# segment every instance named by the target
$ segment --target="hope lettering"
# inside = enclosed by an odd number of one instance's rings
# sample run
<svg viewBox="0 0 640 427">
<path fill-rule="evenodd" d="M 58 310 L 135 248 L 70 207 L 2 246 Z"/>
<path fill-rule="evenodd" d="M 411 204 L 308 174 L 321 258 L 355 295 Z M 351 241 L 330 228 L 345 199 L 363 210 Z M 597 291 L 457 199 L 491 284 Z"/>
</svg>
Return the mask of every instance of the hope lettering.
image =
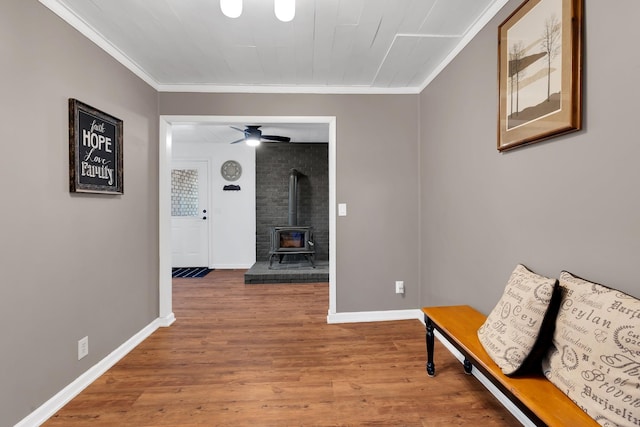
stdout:
<svg viewBox="0 0 640 427">
<path fill-rule="evenodd" d="M 112 139 L 103 135 L 96 133 L 96 131 L 102 133 L 105 131 L 104 127 L 104 123 L 97 124 L 95 120 L 91 124 L 90 130 L 84 129 L 82 131 L 82 142 L 84 147 L 90 147 L 94 150 L 103 150 L 109 153 L 112 153 Z"/>
</svg>

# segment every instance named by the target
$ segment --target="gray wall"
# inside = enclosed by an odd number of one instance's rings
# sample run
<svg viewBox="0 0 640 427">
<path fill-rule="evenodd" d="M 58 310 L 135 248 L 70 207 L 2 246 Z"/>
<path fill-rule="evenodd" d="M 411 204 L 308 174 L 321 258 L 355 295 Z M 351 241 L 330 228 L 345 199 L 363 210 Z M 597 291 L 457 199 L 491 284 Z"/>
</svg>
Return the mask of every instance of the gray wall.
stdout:
<svg viewBox="0 0 640 427">
<path fill-rule="evenodd" d="M 640 33 L 637 18 L 640 14 L 640 1 L 626 0 L 615 4 L 594 0 L 585 1 L 586 20 L 584 102 L 584 130 L 502 154 L 496 151 L 497 89 L 497 27 L 521 1 L 509 2 L 499 14 L 423 92 L 420 98 L 421 146 L 421 273 L 423 305 L 471 303 L 487 313 L 495 304 L 512 269 L 520 262 L 541 273 L 555 278 L 563 269 L 639 296 L 637 266 L 640 259 L 640 198 L 638 194 L 640 147 L 636 123 L 640 93 L 637 82 L 640 60 L 636 46 Z"/>
<path fill-rule="evenodd" d="M 1 99 L 0 162 L 2 204 L 0 227 L 0 266 L 2 270 L 0 289 L 0 335 L 2 339 L 0 355 L 0 426 L 15 424 L 152 321 L 158 317 L 158 259 L 157 168 L 158 148 L 157 93 L 84 37 L 35 0 L 3 0 L 0 4 Z M 67 101 L 71 96 L 124 120 L 124 196 L 70 194 L 68 188 L 68 126 Z M 89 356 L 77 361 L 77 340 L 89 335 Z"/>
<path fill-rule="evenodd" d="M 419 242 L 416 233 L 418 225 L 418 95 L 333 95 L 160 93 L 160 115 L 282 116 L 337 116 L 337 202 L 348 204 L 348 216 L 337 218 L 337 312 L 348 312 L 416 308 L 419 304 L 418 272 Z M 394 280 L 405 280 L 406 293 L 404 297 L 395 295 Z"/>
<path fill-rule="evenodd" d="M 638 296 L 635 268 L 640 254 L 640 201 L 638 194 L 640 145 L 634 127 L 639 91 L 635 82 L 640 63 L 634 44 L 640 37 L 638 1 L 625 0 L 614 9 L 605 2 L 586 0 L 585 129 L 579 132 L 503 154 L 496 152 L 496 27 L 520 2 L 510 2 L 421 95 L 298 95 L 157 93 L 34 0 L 8 0 L 0 3 L 0 50 L 2 54 L 0 156 L 2 207 L 0 258 L 3 275 L 0 296 L 2 350 L 0 354 L 0 425 L 13 425 L 158 316 L 157 115 L 337 116 L 337 202 L 348 203 L 348 217 L 337 217 L 337 312 L 407 309 L 422 305 L 470 303 L 487 313 L 496 302 L 512 269 L 518 261 L 541 273 L 556 277 L 562 268 Z M 68 193 L 67 98 L 77 98 L 124 120 L 124 196 L 72 195 Z M 76 360 L 77 340 L 88 334 L 91 354 L 80 362 Z M 395 296 L 393 281 L 404 280 L 408 289 L 405 297 Z"/>
<path fill-rule="evenodd" d="M 297 207 L 298 226 L 313 226 L 315 256 L 315 260 L 329 260 L 329 192 L 328 169 L 328 144 L 320 143 L 295 144 L 283 143 L 263 143 L 256 150 L 256 261 L 268 261 L 271 247 L 270 233 L 271 227 L 288 225 L 289 179 L 291 169 L 297 169 L 302 175 L 298 176 Z M 295 256 L 290 255 L 286 257 L 295 261 Z"/>
</svg>

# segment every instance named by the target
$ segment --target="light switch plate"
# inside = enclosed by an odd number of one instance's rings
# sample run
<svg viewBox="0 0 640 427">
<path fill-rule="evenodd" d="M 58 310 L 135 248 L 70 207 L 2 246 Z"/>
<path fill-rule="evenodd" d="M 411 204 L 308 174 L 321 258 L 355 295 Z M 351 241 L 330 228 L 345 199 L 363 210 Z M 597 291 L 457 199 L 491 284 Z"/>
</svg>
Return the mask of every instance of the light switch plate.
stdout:
<svg viewBox="0 0 640 427">
<path fill-rule="evenodd" d="M 83 358 L 88 355 L 89 350 L 88 345 L 88 336 L 84 337 L 78 341 L 78 360 L 82 359 Z"/>
<path fill-rule="evenodd" d="M 347 216 L 347 207 L 346 203 L 341 203 L 339 204 L 338 205 L 338 215 L 341 216 Z"/>
</svg>

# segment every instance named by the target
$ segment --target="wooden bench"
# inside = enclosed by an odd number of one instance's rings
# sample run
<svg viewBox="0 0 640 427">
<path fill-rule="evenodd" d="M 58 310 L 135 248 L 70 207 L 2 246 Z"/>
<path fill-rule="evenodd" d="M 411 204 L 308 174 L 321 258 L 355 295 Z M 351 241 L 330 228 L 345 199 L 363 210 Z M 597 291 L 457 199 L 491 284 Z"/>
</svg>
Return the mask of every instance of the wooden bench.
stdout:
<svg viewBox="0 0 640 427">
<path fill-rule="evenodd" d="M 538 426 L 597 426 L 596 421 L 591 418 L 541 373 L 511 378 L 506 377 L 485 351 L 477 336 L 477 331 L 487 317 L 469 306 L 462 306 L 425 307 L 422 309 L 425 318 L 426 330 L 427 364 L 426 368 L 429 376 L 435 376 L 434 354 L 434 330 L 436 330 L 463 355 L 465 372 L 470 375 L 474 366 L 493 384 L 532 422 Z"/>
</svg>

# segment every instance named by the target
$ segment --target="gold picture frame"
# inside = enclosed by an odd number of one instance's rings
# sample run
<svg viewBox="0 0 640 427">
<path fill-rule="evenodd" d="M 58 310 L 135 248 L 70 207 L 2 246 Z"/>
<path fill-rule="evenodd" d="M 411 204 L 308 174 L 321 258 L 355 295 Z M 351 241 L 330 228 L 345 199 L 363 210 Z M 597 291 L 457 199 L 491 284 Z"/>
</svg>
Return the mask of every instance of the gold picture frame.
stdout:
<svg viewBox="0 0 640 427">
<path fill-rule="evenodd" d="M 583 0 L 527 0 L 498 27 L 498 57 L 499 109 L 497 150 L 504 151 L 582 129 L 582 53 Z"/>
</svg>

